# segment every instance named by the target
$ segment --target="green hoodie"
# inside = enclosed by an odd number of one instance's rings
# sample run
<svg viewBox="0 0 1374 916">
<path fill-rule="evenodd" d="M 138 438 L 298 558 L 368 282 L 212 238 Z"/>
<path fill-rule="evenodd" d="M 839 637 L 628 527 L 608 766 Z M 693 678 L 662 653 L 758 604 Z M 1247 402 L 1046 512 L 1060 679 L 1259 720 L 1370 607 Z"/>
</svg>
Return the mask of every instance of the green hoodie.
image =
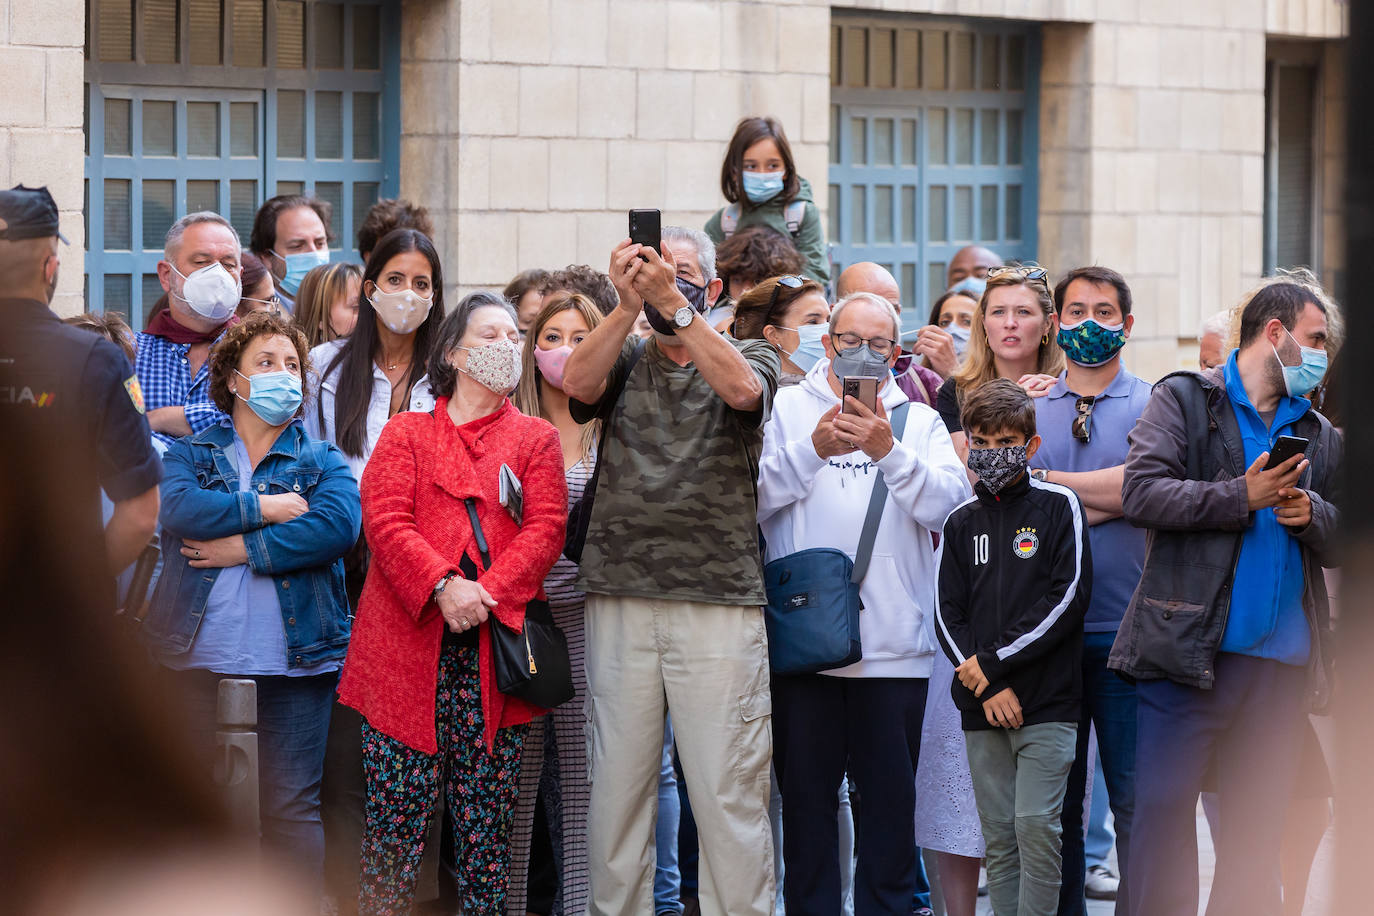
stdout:
<svg viewBox="0 0 1374 916">
<path fill-rule="evenodd" d="M 800 228 L 794 237 L 789 233 L 784 212 L 787 204 L 780 195 L 756 207 L 743 200 L 736 231 L 754 225 L 766 225 L 791 238 L 806 262 L 804 274 L 825 286 L 829 281 L 829 265 L 819 209 L 814 203 L 810 183 L 801 177 L 799 191 L 794 199 L 804 201 L 806 205 Z M 704 227 L 707 235 L 718 245 L 725 237 L 721 226 L 723 207 L 709 219 Z"/>
</svg>

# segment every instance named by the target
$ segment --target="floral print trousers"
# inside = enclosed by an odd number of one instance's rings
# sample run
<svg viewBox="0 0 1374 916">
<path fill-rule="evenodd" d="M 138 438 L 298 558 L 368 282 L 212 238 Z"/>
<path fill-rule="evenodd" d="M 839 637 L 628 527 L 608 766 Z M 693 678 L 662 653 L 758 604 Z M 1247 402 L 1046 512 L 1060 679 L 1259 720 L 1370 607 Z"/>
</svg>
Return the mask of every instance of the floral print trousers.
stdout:
<svg viewBox="0 0 1374 916">
<path fill-rule="evenodd" d="M 521 755 L 527 724 L 497 730 L 493 753 L 485 750 L 476 647 L 444 646 L 441 655 L 436 700 L 437 755 L 423 754 L 362 723 L 364 766 L 367 786 L 365 834 L 361 854 L 359 912 L 365 916 L 402 916 L 411 910 L 431 815 L 443 789 L 448 815 L 453 821 L 460 891 L 466 916 L 498 916 L 505 910 L 510 849 L 509 832 L 514 814 Z"/>
</svg>

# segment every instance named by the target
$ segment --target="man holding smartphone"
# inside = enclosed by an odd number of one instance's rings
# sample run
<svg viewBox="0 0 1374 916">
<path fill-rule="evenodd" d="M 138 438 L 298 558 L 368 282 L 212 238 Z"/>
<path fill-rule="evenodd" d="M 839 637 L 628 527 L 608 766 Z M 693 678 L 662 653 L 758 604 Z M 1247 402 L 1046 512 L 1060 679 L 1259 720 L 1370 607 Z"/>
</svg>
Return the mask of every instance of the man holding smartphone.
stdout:
<svg viewBox="0 0 1374 916">
<path fill-rule="evenodd" d="M 766 602 L 758 547 L 752 457 L 758 453 L 780 370 L 777 352 L 765 340 L 738 341 L 715 332 L 703 315 L 720 290 L 713 243 L 701 231 L 664 227 L 659 251 L 627 239 L 614 249 L 609 272 L 621 303 L 569 356 L 563 383 L 575 419 L 607 424 L 582 560 L 579 584 L 587 593 L 586 648 L 590 718 L 589 915 L 629 916 L 653 912 L 654 816 L 666 714 L 671 713 L 680 758 L 700 837 L 699 898 L 705 916 L 768 916 L 774 905 L 773 853 L 769 821 L 771 694 L 762 604 Z M 655 330 L 639 359 L 633 330 L 642 312 Z"/>
<path fill-rule="evenodd" d="M 1325 375 L 1333 303 L 1307 274 L 1270 278 L 1249 296 L 1240 316 L 1240 345 L 1219 369 L 1170 375 L 1158 384 L 1130 437 L 1122 493 L 1125 518 L 1151 531 L 1142 576 L 1122 622 L 1107 666 L 1137 681 L 1136 793 L 1129 868 L 1129 914 L 1196 912 L 1198 881 L 1195 811 L 1207 767 L 1216 766 L 1220 820 L 1210 907 L 1228 912 L 1278 913 L 1281 909 L 1279 852 L 1285 812 L 1295 783 L 1304 713 L 1326 705 L 1330 689 L 1329 610 L 1322 567 L 1334 565 L 1341 456 L 1340 436 L 1305 397 Z M 1269 468 L 1270 453 L 1283 435 L 1307 439 L 1307 450 Z"/>
</svg>

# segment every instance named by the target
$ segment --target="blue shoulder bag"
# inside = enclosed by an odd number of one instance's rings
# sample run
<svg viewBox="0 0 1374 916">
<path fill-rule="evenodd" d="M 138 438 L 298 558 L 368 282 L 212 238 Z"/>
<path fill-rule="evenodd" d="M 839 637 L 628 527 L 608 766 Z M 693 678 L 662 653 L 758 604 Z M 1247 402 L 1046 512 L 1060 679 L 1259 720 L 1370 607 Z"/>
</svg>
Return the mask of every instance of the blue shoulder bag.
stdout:
<svg viewBox="0 0 1374 916">
<path fill-rule="evenodd" d="M 832 548 L 809 548 L 777 559 L 764 566 L 764 577 L 768 603 L 764 611 L 772 672 L 782 675 L 812 673 L 846 666 L 862 659 L 859 613 L 862 608 L 859 588 L 869 566 L 888 491 L 882 472 L 877 472 L 854 561 L 843 551 Z M 907 401 L 894 410 L 892 420 L 894 443 L 901 439 L 909 406 Z"/>
</svg>

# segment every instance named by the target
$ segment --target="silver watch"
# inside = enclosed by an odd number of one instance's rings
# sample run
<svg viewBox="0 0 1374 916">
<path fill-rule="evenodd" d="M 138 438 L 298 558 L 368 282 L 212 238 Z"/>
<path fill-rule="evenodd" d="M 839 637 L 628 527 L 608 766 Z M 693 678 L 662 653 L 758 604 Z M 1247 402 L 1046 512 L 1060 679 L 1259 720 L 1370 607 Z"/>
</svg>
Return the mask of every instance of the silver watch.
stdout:
<svg viewBox="0 0 1374 916">
<path fill-rule="evenodd" d="M 697 312 L 689 306 L 684 305 L 674 313 L 674 324 L 679 328 L 685 328 L 690 326 Z"/>
</svg>

